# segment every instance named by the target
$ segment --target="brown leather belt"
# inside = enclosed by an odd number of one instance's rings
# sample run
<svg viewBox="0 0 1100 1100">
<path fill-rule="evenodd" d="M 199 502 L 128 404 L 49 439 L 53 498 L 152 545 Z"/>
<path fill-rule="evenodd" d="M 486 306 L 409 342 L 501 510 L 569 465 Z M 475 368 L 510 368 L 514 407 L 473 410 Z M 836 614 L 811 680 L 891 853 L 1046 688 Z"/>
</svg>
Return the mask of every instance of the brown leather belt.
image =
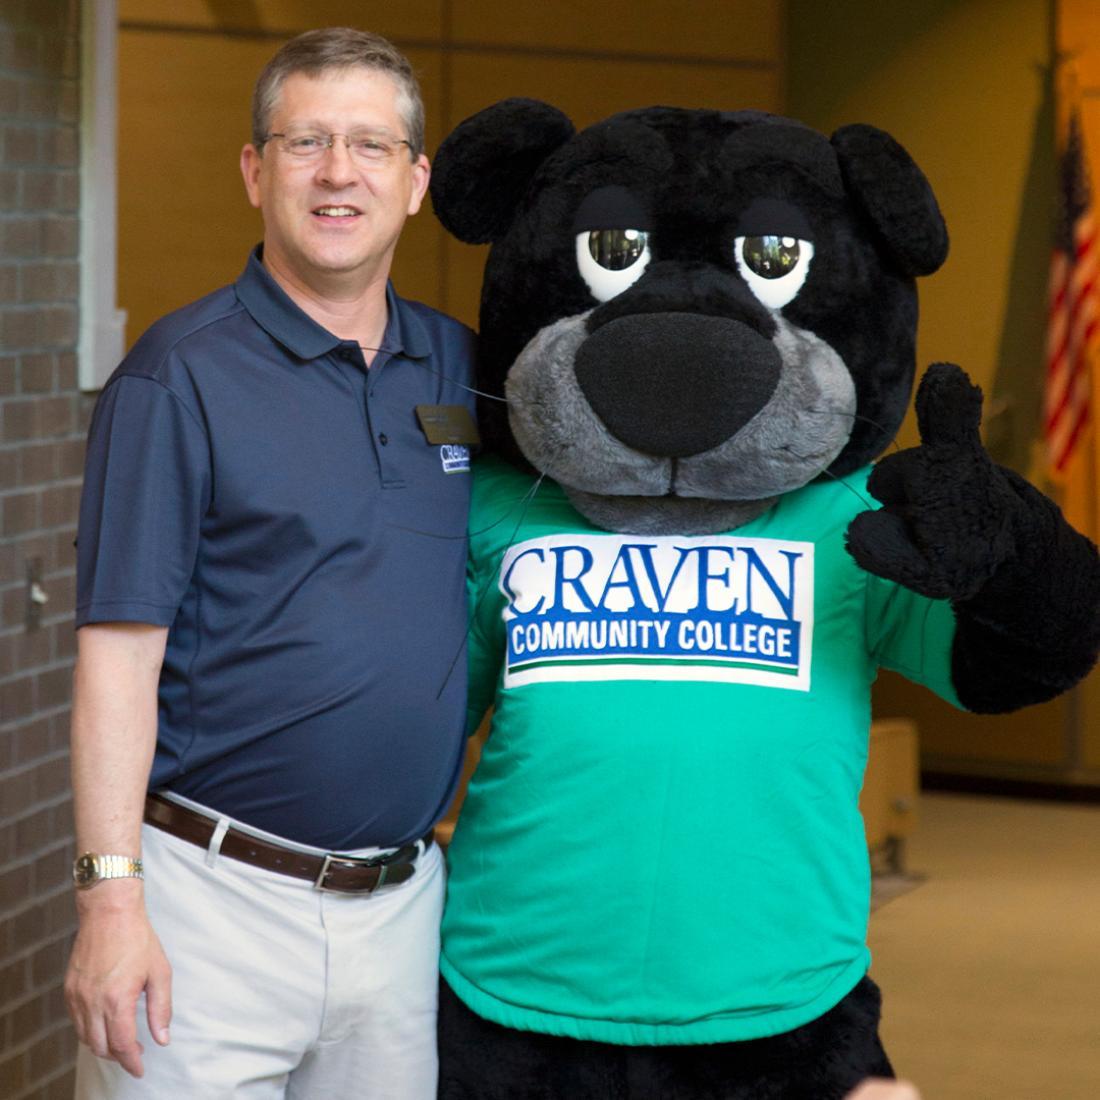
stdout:
<svg viewBox="0 0 1100 1100">
<path fill-rule="evenodd" d="M 230 827 L 222 839 L 219 854 L 274 872 L 310 881 L 317 889 L 347 893 L 370 893 L 384 886 L 398 885 L 413 876 L 421 842 L 425 851 L 432 842 L 435 830 L 430 830 L 420 842 L 414 842 L 381 856 L 358 858 L 335 854 L 315 855 L 280 846 Z M 146 799 L 144 820 L 151 825 L 203 848 L 208 847 L 218 822 L 157 794 L 149 794 Z"/>
</svg>

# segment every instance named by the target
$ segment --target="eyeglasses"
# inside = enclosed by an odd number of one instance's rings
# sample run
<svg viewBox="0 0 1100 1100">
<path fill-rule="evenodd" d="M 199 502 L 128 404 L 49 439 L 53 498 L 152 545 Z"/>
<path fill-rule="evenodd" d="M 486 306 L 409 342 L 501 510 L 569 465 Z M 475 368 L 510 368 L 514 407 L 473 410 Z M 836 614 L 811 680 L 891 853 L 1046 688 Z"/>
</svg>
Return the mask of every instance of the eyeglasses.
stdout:
<svg viewBox="0 0 1100 1100">
<path fill-rule="evenodd" d="M 385 137 L 371 131 L 355 131 L 349 134 L 327 133 L 310 130 L 290 130 L 280 133 L 269 133 L 264 140 L 279 139 L 278 144 L 281 149 L 293 157 L 304 161 L 317 160 L 333 147 L 337 138 L 342 137 L 351 156 L 365 165 L 380 165 L 389 161 L 398 151 L 398 147 L 402 145 L 413 148 L 408 140 Z"/>
</svg>

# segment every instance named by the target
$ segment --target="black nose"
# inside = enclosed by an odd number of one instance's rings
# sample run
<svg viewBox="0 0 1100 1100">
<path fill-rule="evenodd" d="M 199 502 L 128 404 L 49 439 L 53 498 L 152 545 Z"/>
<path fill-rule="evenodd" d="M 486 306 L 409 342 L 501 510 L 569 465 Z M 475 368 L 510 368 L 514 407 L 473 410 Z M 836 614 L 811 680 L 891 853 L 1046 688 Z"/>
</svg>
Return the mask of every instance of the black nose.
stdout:
<svg viewBox="0 0 1100 1100">
<path fill-rule="evenodd" d="M 577 380 L 590 405 L 614 436 L 637 451 L 664 457 L 686 457 L 708 451 L 729 439 L 768 402 L 779 380 L 782 359 L 773 344 L 748 325 L 728 318 L 687 313 L 647 313 L 619 317 L 599 327 L 578 349 L 574 366 Z"/>
</svg>

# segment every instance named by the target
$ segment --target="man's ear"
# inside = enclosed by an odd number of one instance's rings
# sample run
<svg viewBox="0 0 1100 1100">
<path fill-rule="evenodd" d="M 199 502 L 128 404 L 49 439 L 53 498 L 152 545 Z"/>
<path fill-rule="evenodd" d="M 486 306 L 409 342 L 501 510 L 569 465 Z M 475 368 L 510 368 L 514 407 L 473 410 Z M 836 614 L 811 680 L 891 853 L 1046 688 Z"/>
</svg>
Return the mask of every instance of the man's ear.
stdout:
<svg viewBox="0 0 1100 1100">
<path fill-rule="evenodd" d="M 247 195 L 250 203 L 253 207 L 260 208 L 260 198 L 259 177 L 262 166 L 262 155 L 253 144 L 249 143 L 242 148 L 240 159 L 240 168 Z"/>
<path fill-rule="evenodd" d="M 931 187 L 923 173 L 902 146 L 886 132 L 869 125 L 859 124 L 846 126 L 836 131 L 831 138 L 848 192 L 869 218 L 881 241 L 904 274 L 911 276 L 928 275 L 938 269 L 946 259 L 948 248 L 947 229 Z"/>
<path fill-rule="evenodd" d="M 506 233 L 530 181 L 545 159 L 573 136 L 575 130 L 569 119 L 558 109 L 534 99 L 512 98 L 488 107 L 460 123 L 442 143 L 433 161 L 430 192 L 435 213 L 446 229 L 466 243 L 484 243 L 496 241 Z"/>
</svg>

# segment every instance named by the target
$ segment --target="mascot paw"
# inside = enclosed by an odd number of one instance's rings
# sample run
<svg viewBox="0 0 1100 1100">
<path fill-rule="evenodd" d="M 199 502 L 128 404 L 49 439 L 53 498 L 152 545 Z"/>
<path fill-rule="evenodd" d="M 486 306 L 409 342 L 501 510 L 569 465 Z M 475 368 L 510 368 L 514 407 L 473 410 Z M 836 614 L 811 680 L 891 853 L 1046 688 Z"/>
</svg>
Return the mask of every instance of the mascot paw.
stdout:
<svg viewBox="0 0 1100 1100">
<path fill-rule="evenodd" d="M 981 391 L 957 365 L 941 363 L 928 368 L 915 399 L 921 445 L 884 458 L 869 478 L 868 489 L 883 506 L 881 510 L 862 513 L 854 519 L 847 530 L 847 548 L 862 568 L 934 599 L 969 600 L 985 586 L 1001 564 L 1012 555 L 1015 545 L 1012 522 L 1021 505 L 1007 478 L 983 449 L 979 433 L 982 405 Z"/>
</svg>

